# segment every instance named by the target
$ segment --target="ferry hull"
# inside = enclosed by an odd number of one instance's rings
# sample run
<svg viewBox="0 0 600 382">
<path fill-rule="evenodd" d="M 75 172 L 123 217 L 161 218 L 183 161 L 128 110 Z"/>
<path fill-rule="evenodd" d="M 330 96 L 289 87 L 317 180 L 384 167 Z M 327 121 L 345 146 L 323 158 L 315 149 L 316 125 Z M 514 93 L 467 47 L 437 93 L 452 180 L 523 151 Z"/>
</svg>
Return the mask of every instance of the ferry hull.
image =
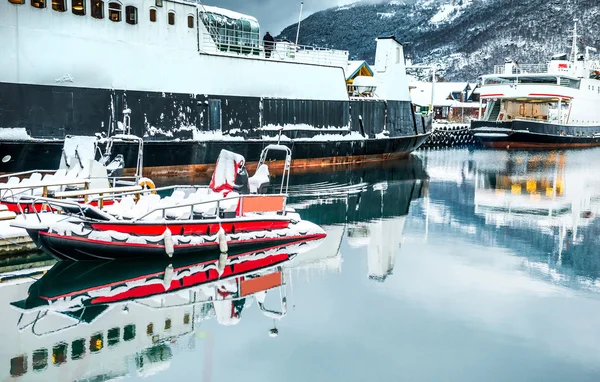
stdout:
<svg viewBox="0 0 600 382">
<path fill-rule="evenodd" d="M 538 149 L 542 150 L 551 149 L 586 148 L 600 146 L 600 126 L 573 126 L 524 121 L 499 122 L 473 121 L 471 125 L 471 130 L 478 143 L 485 147 L 495 149 Z"/>
<path fill-rule="evenodd" d="M 131 134 L 144 138 L 144 159 L 145 175 L 152 175 L 211 171 L 221 150 L 226 149 L 243 155 L 249 164 L 258 161 L 262 148 L 278 141 L 279 128 L 283 128 L 281 142 L 292 148 L 295 167 L 317 166 L 387 160 L 406 156 L 428 140 L 431 130 L 431 120 L 414 114 L 410 101 L 367 99 L 327 99 L 297 99 L 225 95 L 170 93 L 150 91 L 102 89 L 7 83 L 0 82 L 0 173 L 10 173 L 36 169 L 56 169 L 60 160 L 65 135 L 113 135 L 118 133 L 126 109 L 130 111 Z M 127 168 L 135 168 L 138 147 L 115 147 L 114 153 L 124 153 Z"/>
<path fill-rule="evenodd" d="M 225 149 L 239 153 L 247 159 L 247 168 L 252 169 L 257 163 L 263 148 L 274 141 L 246 140 L 248 141 L 232 140 L 230 141 L 179 141 L 146 141 L 144 148 L 144 175 L 148 176 L 201 174 L 213 172 L 220 150 Z M 293 157 L 292 166 L 297 169 L 334 165 L 384 161 L 404 158 L 423 144 L 429 137 L 429 132 L 424 134 L 387 138 L 331 141 L 290 141 L 280 142 L 291 148 Z M 0 173 L 11 173 L 35 169 L 42 170 L 55 170 L 60 162 L 63 144 L 63 140 L 25 141 L 0 141 L 0 156 L 9 159 L 5 162 L 0 162 Z M 127 168 L 134 168 L 137 157 L 137 147 L 129 146 L 116 146 L 113 152 L 123 154 Z M 283 160 L 270 164 L 270 168 L 275 170 L 284 164 Z"/>
</svg>

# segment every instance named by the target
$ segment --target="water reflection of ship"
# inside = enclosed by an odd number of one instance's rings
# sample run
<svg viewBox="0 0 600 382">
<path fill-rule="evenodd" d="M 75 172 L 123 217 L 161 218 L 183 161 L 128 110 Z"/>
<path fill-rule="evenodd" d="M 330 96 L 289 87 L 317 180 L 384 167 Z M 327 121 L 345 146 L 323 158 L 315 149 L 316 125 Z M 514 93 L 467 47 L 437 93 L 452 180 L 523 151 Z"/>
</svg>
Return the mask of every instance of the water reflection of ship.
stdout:
<svg viewBox="0 0 600 382">
<path fill-rule="evenodd" d="M 425 214 L 433 232 L 459 234 L 469 240 L 481 243 L 489 247 L 496 246 L 514 249 L 515 253 L 524 258 L 524 264 L 535 272 L 540 272 L 552 279 L 560 282 L 587 288 L 589 278 L 595 279 L 600 278 L 600 259 L 595 252 L 600 223 L 597 218 L 600 207 L 600 189 L 598 185 L 598 169 L 591 166 L 595 152 L 528 152 L 494 153 L 476 152 L 463 155 L 458 161 L 450 164 L 429 162 L 437 167 L 432 171 L 429 166 L 427 171 L 436 174 L 458 174 L 464 172 L 465 163 L 476 163 L 472 175 L 459 182 L 453 179 L 432 180 L 430 191 L 430 206 L 418 206 L 415 212 Z"/>
<path fill-rule="evenodd" d="M 5 324 L 2 329 L 3 342 L 14 346 L 2 346 L 0 370 L 3 377 L 21 377 L 27 380 L 70 380 L 91 379 L 106 380 L 133 373 L 142 376 L 154 374 L 169 367 L 170 360 L 179 347 L 195 347 L 198 322 L 213 318 L 223 325 L 235 325 L 240 321 L 243 311 L 255 302 L 258 308 L 270 321 L 284 317 L 287 309 L 286 293 L 287 277 L 284 266 L 293 257 L 301 244 L 257 252 L 240 254 L 236 259 L 197 260 L 183 258 L 168 264 L 162 262 L 110 263 L 58 263 L 33 284 L 15 280 L 3 285 L 0 298 Z M 274 334 L 278 331 L 274 327 L 269 334 Z M 10 322 L 18 323 L 15 328 Z"/>
<path fill-rule="evenodd" d="M 411 159 L 391 165 L 356 168 L 345 172 L 305 175 L 301 186 L 292 187 L 295 194 L 290 203 L 305 216 L 321 225 L 330 225 L 327 229 L 328 235 L 321 247 L 332 248 L 326 252 L 337 255 L 333 258 L 319 260 L 328 269 L 341 269 L 341 255 L 338 250 L 345 232 L 352 247 L 366 246 L 368 255 L 368 275 L 370 279 L 382 282 L 392 273 L 396 255 L 400 246 L 405 222 L 412 202 L 425 196 L 428 191 L 428 177 L 420 158 L 412 157 Z M 303 255 L 296 260 L 308 263 L 307 256 Z"/>
</svg>

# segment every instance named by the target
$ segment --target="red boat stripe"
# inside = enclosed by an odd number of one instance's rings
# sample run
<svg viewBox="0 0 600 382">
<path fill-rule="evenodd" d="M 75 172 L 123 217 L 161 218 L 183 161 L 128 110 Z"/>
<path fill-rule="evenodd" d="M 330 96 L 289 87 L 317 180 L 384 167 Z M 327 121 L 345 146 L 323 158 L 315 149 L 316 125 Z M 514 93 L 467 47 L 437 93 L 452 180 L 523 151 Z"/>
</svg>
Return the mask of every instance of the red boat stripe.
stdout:
<svg viewBox="0 0 600 382">
<path fill-rule="evenodd" d="M 235 227 L 235 232 L 248 231 L 256 231 L 280 229 L 288 228 L 289 224 L 289 220 L 261 220 L 259 221 L 222 222 L 219 227 L 219 223 L 190 223 L 186 224 L 182 223 L 164 223 L 160 224 L 152 223 L 121 224 L 117 223 L 95 223 L 91 225 L 93 229 L 105 231 L 114 231 L 122 233 L 134 233 L 140 235 L 162 235 L 168 226 L 173 234 L 182 234 L 205 233 L 209 228 L 211 233 L 216 233 L 219 229 L 221 225 L 226 233 L 231 233 Z"/>
<path fill-rule="evenodd" d="M 574 97 L 561 95 L 556 94 L 552 94 L 534 93 L 530 93 L 529 96 L 549 97 L 554 97 L 571 99 Z"/>
<path fill-rule="evenodd" d="M 481 97 L 500 97 L 505 95 L 503 94 L 497 93 L 499 94 L 482 94 Z"/>
</svg>

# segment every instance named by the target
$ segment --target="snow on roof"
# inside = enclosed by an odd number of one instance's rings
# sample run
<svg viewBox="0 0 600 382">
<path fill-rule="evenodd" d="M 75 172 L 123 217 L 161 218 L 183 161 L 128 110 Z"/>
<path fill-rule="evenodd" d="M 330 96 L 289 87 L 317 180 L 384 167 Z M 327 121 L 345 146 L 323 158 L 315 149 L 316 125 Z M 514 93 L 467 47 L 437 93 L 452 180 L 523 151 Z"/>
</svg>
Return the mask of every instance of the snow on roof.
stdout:
<svg viewBox="0 0 600 382">
<path fill-rule="evenodd" d="M 204 5 L 203 7 L 206 12 L 209 12 L 217 14 L 228 17 L 232 19 L 241 19 L 254 21 L 258 23 L 257 19 L 255 17 L 243 14 L 233 11 L 213 6 L 208 6 Z"/>
<path fill-rule="evenodd" d="M 360 71 L 361 67 L 365 66 L 370 72 L 372 76 L 374 71 L 369 65 L 368 65 L 366 61 L 362 60 L 363 61 L 360 60 L 356 61 L 348 61 L 347 67 L 345 72 L 346 74 L 346 80 L 348 80 L 354 76 Z"/>
<path fill-rule="evenodd" d="M 468 82 L 436 82 L 434 90 L 434 106 L 452 106 L 459 102 L 451 98 L 452 93 L 462 93 L 469 88 L 472 87 Z M 427 82 L 411 82 L 409 85 L 412 102 L 417 105 L 422 106 L 430 105 L 431 101 L 431 83 Z M 473 90 L 468 90 L 469 94 Z"/>
</svg>

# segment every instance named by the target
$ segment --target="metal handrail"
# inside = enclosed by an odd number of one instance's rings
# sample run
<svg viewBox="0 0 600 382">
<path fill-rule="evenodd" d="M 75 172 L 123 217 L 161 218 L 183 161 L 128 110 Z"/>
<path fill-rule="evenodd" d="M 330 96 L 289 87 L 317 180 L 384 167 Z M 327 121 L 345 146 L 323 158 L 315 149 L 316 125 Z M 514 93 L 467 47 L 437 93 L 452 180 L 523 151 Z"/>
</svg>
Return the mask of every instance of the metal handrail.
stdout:
<svg viewBox="0 0 600 382">
<path fill-rule="evenodd" d="M 256 35 L 252 37 L 237 37 L 229 36 L 226 32 L 235 33 L 236 30 L 232 28 L 219 28 L 221 31 L 217 33 L 212 32 L 201 34 L 199 38 L 200 49 L 203 53 L 229 55 L 233 55 L 237 56 L 241 54 L 251 58 L 266 59 L 264 41 L 258 39 Z M 297 45 L 291 42 L 282 40 L 273 42 L 272 49 L 269 49 L 272 59 L 333 66 L 345 68 L 347 64 L 349 55 L 349 51 L 306 45 Z"/>
<path fill-rule="evenodd" d="M 137 195 L 165 191 L 178 189 L 183 188 L 192 188 L 197 190 L 204 188 L 208 188 L 208 186 L 202 185 L 174 185 L 172 186 L 168 186 L 150 189 L 145 189 L 138 191 L 134 191 L 123 193 L 116 193 L 112 195 L 104 196 L 99 196 L 89 199 L 88 203 L 102 199 L 104 200 L 108 199 L 109 200 L 115 199 L 118 197 Z"/>
<path fill-rule="evenodd" d="M 17 204 L 18 204 L 18 208 L 22 211 L 21 203 L 21 199 L 26 199 L 33 200 L 32 204 L 35 206 L 36 204 L 41 203 L 48 206 L 52 209 L 53 204 L 55 207 L 68 206 L 75 207 L 81 211 L 81 216 L 85 216 L 83 209 L 84 205 L 87 209 L 89 206 L 75 202 L 44 197 L 33 197 L 24 195 L 24 196 L 19 197 Z M 40 224 L 42 221 L 36 208 L 34 208 L 34 212 Z"/>
</svg>

